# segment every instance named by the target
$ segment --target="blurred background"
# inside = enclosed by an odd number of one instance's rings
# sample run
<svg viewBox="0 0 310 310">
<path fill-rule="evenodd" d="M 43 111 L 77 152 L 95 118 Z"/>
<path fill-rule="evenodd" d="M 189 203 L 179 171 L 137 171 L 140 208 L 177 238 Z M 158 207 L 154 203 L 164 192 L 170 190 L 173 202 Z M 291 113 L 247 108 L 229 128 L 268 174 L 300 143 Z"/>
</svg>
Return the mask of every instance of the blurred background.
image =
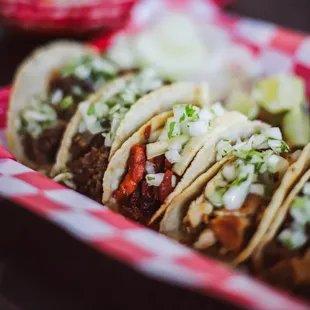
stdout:
<svg viewBox="0 0 310 310">
<path fill-rule="evenodd" d="M 130 11 L 137 2 L 151 2 L 147 0 L 89 0 L 71 1 L 59 0 L 55 1 L 21 0 L 0 0 L 1 23 L 0 28 L 0 65 L 1 69 L 0 80 L 0 85 L 7 85 L 11 81 L 16 67 L 24 57 L 30 53 L 35 47 L 59 37 L 74 38 L 81 40 L 90 40 L 124 26 L 130 16 Z M 270 21 L 299 31 L 310 32 L 310 0 L 211 0 L 224 7 L 228 13 Z"/>
</svg>

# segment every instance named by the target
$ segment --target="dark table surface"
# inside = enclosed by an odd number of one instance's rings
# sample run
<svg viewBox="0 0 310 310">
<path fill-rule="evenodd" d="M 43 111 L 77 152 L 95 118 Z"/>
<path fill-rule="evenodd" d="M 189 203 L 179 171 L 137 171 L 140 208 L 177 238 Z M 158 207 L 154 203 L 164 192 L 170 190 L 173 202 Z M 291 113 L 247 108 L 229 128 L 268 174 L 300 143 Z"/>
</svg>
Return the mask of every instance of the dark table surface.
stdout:
<svg viewBox="0 0 310 310">
<path fill-rule="evenodd" d="M 207 302 L 211 303 L 209 309 L 226 309 L 231 308 L 224 304 L 201 298 L 197 295 L 148 281 L 142 277 L 138 277 L 127 268 L 99 255 L 90 249 L 78 243 L 48 224 L 33 218 L 17 207 L 3 208 L 4 203 L 0 201 L 1 206 L 0 219 L 0 310 L 6 310 L 91 309 L 111 309 L 130 308 L 148 304 L 152 304 L 154 308 L 182 308 L 181 303 L 176 304 L 174 300 L 182 296 L 183 305 L 187 305 L 194 299 L 196 303 L 190 307 L 198 310 Z M 301 31 L 310 32 L 310 0 L 240 0 L 229 10 L 235 14 L 239 14 L 271 21 Z M 28 35 L 15 32 L 0 26 L 0 86 L 9 84 L 16 68 L 20 61 L 36 47 L 53 39 Z M 32 244 L 31 241 L 37 237 L 34 232 L 29 231 L 27 242 L 23 242 L 24 238 L 20 238 L 20 234 L 27 233 L 26 222 L 33 227 L 39 228 L 41 237 Z M 28 249 L 36 243 L 43 245 L 48 237 L 54 245 L 49 249 L 44 246 Z M 168 300 L 166 304 L 159 301 L 151 300 L 146 293 L 151 297 L 155 290 L 157 299 L 161 300 L 159 293 Z M 104 278 L 100 284 L 100 275 L 105 276 L 109 275 L 111 284 L 109 288 Z M 120 271 L 116 274 L 109 274 L 108 269 Z M 126 291 L 126 285 L 128 279 L 132 280 Z M 62 269 L 65 263 L 72 268 Z M 15 219 L 26 219 L 23 224 Z M 122 294 L 122 298 L 117 297 Z"/>
</svg>

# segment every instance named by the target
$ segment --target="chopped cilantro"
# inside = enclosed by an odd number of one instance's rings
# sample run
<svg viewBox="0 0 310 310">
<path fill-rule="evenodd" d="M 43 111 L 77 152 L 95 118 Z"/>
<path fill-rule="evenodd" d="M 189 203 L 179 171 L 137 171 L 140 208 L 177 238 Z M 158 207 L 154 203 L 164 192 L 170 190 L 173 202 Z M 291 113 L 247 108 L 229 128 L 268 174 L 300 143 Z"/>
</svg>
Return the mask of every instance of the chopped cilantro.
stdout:
<svg viewBox="0 0 310 310">
<path fill-rule="evenodd" d="M 180 119 L 180 122 L 183 122 L 184 121 L 186 117 L 185 113 L 184 112 Z"/>
<path fill-rule="evenodd" d="M 95 107 L 94 103 L 91 103 L 91 104 L 88 109 L 87 114 L 87 115 L 91 115 L 95 113 Z"/>
<path fill-rule="evenodd" d="M 259 173 L 260 170 L 264 162 L 258 162 L 260 163 L 255 163 L 254 167 L 255 166 L 255 167 L 254 170 L 255 168 L 255 173 Z"/>
<path fill-rule="evenodd" d="M 240 177 L 236 179 L 230 184 L 229 183 L 229 187 L 236 186 L 238 186 L 242 183 L 247 180 L 248 176 L 248 174 L 245 175 Z"/>
<path fill-rule="evenodd" d="M 290 150 L 288 145 L 287 145 L 285 141 L 282 141 L 281 146 L 280 148 L 281 152 L 288 152 Z"/>
<path fill-rule="evenodd" d="M 196 112 L 196 111 L 193 107 L 193 105 L 189 104 L 191 105 L 186 105 L 185 110 L 188 117 L 192 117 Z"/>
<path fill-rule="evenodd" d="M 169 126 L 168 138 L 170 139 L 171 138 L 174 136 L 174 131 L 176 123 L 177 122 L 171 122 Z"/>
<path fill-rule="evenodd" d="M 73 104 L 73 98 L 70 96 L 66 96 L 60 103 L 60 108 L 63 110 L 67 109 L 69 106 Z"/>
<path fill-rule="evenodd" d="M 150 181 L 155 180 L 155 177 L 151 176 L 147 176 L 147 180 Z"/>
<path fill-rule="evenodd" d="M 191 121 L 197 121 L 199 119 L 199 115 L 197 114 L 196 114 L 192 116 Z"/>
</svg>

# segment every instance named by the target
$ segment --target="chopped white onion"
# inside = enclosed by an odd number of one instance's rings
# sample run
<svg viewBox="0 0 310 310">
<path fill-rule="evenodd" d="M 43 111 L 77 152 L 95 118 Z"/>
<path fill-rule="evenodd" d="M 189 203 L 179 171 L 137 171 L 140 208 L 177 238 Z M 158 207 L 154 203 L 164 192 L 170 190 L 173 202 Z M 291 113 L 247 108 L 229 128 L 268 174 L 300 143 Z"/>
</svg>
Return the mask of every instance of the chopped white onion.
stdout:
<svg viewBox="0 0 310 310">
<path fill-rule="evenodd" d="M 182 144 L 179 142 L 174 142 L 170 144 L 169 143 L 168 149 L 169 151 L 174 150 L 178 152 L 180 152 L 182 149 Z"/>
<path fill-rule="evenodd" d="M 174 163 L 179 161 L 181 158 L 181 157 L 178 151 L 174 150 L 170 150 L 165 153 L 165 156 L 170 163 Z"/>
<path fill-rule="evenodd" d="M 263 134 L 259 134 L 257 135 L 253 135 L 252 138 L 253 136 L 252 144 L 251 146 L 255 149 L 263 149 L 268 148 L 268 145 L 266 143 L 267 139 Z"/>
<path fill-rule="evenodd" d="M 176 185 L 176 177 L 174 174 L 171 179 L 171 186 L 174 188 Z"/>
<path fill-rule="evenodd" d="M 269 146 L 273 151 L 278 153 L 282 151 L 281 150 L 282 142 L 278 140 L 268 140 L 268 144 Z"/>
<path fill-rule="evenodd" d="M 173 111 L 175 119 L 179 122 L 181 117 L 182 117 L 184 113 L 186 116 L 185 109 L 186 105 L 185 105 L 178 104 L 173 106 Z"/>
<path fill-rule="evenodd" d="M 87 68 L 86 66 L 80 65 L 82 66 L 78 66 L 75 70 L 74 73 L 78 78 L 83 79 L 87 79 L 89 76 L 91 72 L 90 68 Z"/>
<path fill-rule="evenodd" d="M 216 159 L 219 160 L 223 157 L 230 153 L 233 149 L 233 148 L 229 140 L 223 139 L 221 140 L 220 140 L 216 147 L 217 151 Z"/>
<path fill-rule="evenodd" d="M 106 104 L 102 103 L 99 101 L 94 104 L 94 108 L 95 114 L 98 118 L 102 118 L 107 115 L 108 115 L 109 109 L 109 108 Z"/>
<path fill-rule="evenodd" d="M 41 121 L 49 120 L 51 118 L 47 115 L 33 110 L 26 110 L 24 114 L 24 118 L 28 120 Z"/>
<path fill-rule="evenodd" d="M 303 188 L 303 194 L 310 196 L 310 182 L 306 182 Z"/>
<path fill-rule="evenodd" d="M 119 125 L 120 121 L 120 115 L 117 113 L 115 113 L 112 119 L 111 126 L 111 132 L 114 134 L 116 131 Z"/>
<path fill-rule="evenodd" d="M 198 114 L 200 120 L 205 121 L 210 121 L 214 119 L 214 115 L 210 110 L 210 109 L 206 107 L 202 109 L 201 109 Z"/>
<path fill-rule="evenodd" d="M 287 160 L 282 157 L 275 154 L 272 154 L 268 159 L 267 164 L 268 170 L 272 173 L 274 173 L 282 171 L 287 168 L 288 168 L 288 164 Z"/>
<path fill-rule="evenodd" d="M 147 174 L 146 176 L 146 180 L 148 184 L 148 185 L 153 186 L 159 186 L 162 182 L 164 177 L 164 173 L 158 173 L 156 174 Z"/>
<path fill-rule="evenodd" d="M 279 234 L 278 239 L 281 243 L 290 249 L 295 249 L 299 248 L 304 245 L 307 240 L 307 238 L 306 233 L 302 230 L 292 230 L 288 228 L 289 229 L 285 229 Z"/>
<path fill-rule="evenodd" d="M 62 100 L 63 96 L 63 91 L 61 89 L 57 89 L 53 94 L 51 98 L 51 102 L 52 104 L 56 104 Z"/>
<path fill-rule="evenodd" d="M 225 179 L 229 181 L 231 181 L 235 179 L 236 175 L 236 170 L 234 166 L 232 165 L 225 165 L 222 171 L 222 173 Z"/>
<path fill-rule="evenodd" d="M 237 186 L 233 186 L 227 190 L 225 194 L 223 195 L 223 199 L 224 205 L 227 210 L 235 210 L 241 208 L 247 196 L 249 188 L 249 186 L 248 182 L 244 182 Z"/>
<path fill-rule="evenodd" d="M 155 168 L 154 168 L 155 166 L 152 162 L 148 161 L 146 161 L 146 170 L 148 174 L 155 174 Z"/>
<path fill-rule="evenodd" d="M 274 139 L 277 140 L 282 140 L 282 134 L 279 128 L 277 127 L 271 127 L 273 128 L 269 128 L 264 131 L 264 135 L 268 138 Z"/>
<path fill-rule="evenodd" d="M 111 147 L 112 145 L 112 137 L 111 133 L 102 133 L 102 136 L 105 137 L 105 141 L 104 145 L 108 147 Z"/>
<path fill-rule="evenodd" d="M 214 115 L 220 116 L 224 114 L 225 112 L 225 110 L 221 104 L 222 103 L 216 102 L 218 103 L 213 104 L 211 110 L 216 114 Z"/>
<path fill-rule="evenodd" d="M 195 122 L 189 122 L 187 125 L 189 133 L 189 135 L 193 137 L 202 135 L 208 131 L 208 125 L 203 121 L 199 120 Z"/>
<path fill-rule="evenodd" d="M 251 183 L 249 192 L 253 194 L 258 194 L 256 195 L 263 196 L 264 194 L 264 185 L 262 184 L 252 184 Z"/>
</svg>

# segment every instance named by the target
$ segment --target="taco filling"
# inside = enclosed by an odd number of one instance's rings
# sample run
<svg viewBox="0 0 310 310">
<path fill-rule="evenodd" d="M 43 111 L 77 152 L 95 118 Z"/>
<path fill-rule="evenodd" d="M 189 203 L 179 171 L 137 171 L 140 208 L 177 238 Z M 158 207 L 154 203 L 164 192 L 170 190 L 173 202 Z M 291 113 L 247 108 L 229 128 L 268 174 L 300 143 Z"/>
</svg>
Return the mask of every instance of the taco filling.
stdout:
<svg viewBox="0 0 310 310">
<path fill-rule="evenodd" d="M 309 298 L 310 282 L 310 183 L 308 179 L 300 192 L 290 204 L 289 211 L 284 222 L 281 227 L 277 236 L 264 247 L 264 262 L 266 270 L 261 276 L 262 279 L 281 288 L 292 291 L 296 294 Z"/>
<path fill-rule="evenodd" d="M 107 81 L 115 77 L 117 73 L 117 67 L 110 61 L 100 56 L 88 54 L 78 59 L 51 74 L 46 96 L 33 98 L 33 102 L 22 110 L 20 112 L 17 119 L 18 132 L 22 139 L 23 148 L 28 159 L 39 164 L 51 164 L 55 161 L 55 157 L 59 147 L 61 139 L 69 121 L 76 111 L 79 102 L 83 101 L 89 94 L 94 92 L 99 88 Z"/>
<path fill-rule="evenodd" d="M 127 164 L 127 172 L 120 185 L 113 195 L 114 198 L 120 207 L 120 213 L 134 220 L 143 224 L 147 224 L 151 218 L 174 189 L 181 177 L 199 149 L 201 138 L 210 131 L 213 121 L 219 116 L 223 115 L 226 112 L 218 102 L 211 107 L 200 108 L 191 104 L 177 104 L 173 106 L 173 116 L 168 119 L 163 129 L 153 133 L 145 131 L 145 135 L 149 136 L 149 143 L 145 145 L 141 144 L 134 145 L 131 149 Z"/>
<path fill-rule="evenodd" d="M 225 157 L 227 161 L 213 178 L 207 184 L 203 193 L 189 204 L 183 222 L 183 232 L 186 237 L 183 242 L 191 245 L 195 248 L 223 261 L 231 261 L 246 245 L 255 232 L 265 209 L 269 204 L 273 194 L 278 187 L 285 172 L 293 160 L 289 155 L 287 145 L 283 140 L 279 128 L 269 128 L 261 133 L 252 135 L 249 139 L 242 141 L 238 139 L 234 144 L 228 139 L 221 140 L 216 147 L 216 156 L 218 161 Z"/>
<path fill-rule="evenodd" d="M 71 174 L 65 173 L 63 180 L 64 185 L 70 185 L 79 192 L 99 202 L 102 202 L 102 184 L 103 176 L 108 164 L 110 149 L 114 140 L 117 129 L 124 116 L 138 99 L 153 90 L 162 86 L 163 82 L 152 69 L 148 69 L 143 71 L 132 79 L 124 80 L 124 84 L 121 90 L 113 96 L 108 98 L 104 92 L 100 97 L 91 102 L 82 102 L 79 107 L 82 117 L 78 131 L 74 136 L 70 148 L 71 158 L 66 165 Z"/>
</svg>

